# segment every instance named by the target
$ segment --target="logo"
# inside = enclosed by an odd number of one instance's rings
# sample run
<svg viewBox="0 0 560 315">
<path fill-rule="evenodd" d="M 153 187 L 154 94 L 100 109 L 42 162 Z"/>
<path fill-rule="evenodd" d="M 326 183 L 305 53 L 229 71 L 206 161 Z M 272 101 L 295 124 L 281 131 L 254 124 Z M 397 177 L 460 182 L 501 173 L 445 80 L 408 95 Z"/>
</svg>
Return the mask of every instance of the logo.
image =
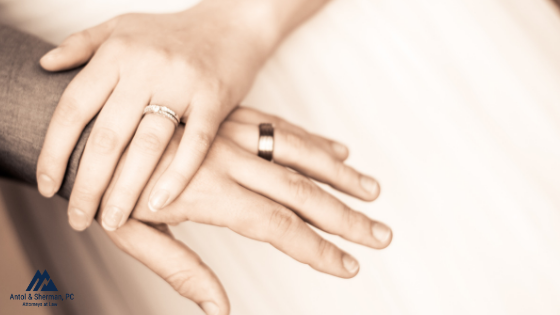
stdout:
<svg viewBox="0 0 560 315">
<path fill-rule="evenodd" d="M 21 303 L 22 306 L 27 307 L 56 307 L 64 303 L 70 303 L 66 301 L 75 301 L 75 294 L 71 292 L 60 292 L 54 283 L 47 271 L 41 273 L 38 269 L 28 286 L 25 292 L 11 293 L 9 300 L 12 301 Z M 30 291 L 43 291 L 32 293 Z"/>
<path fill-rule="evenodd" d="M 31 291 L 32 287 L 34 291 L 38 291 L 41 287 L 41 291 L 58 291 L 58 290 L 54 283 L 50 278 L 49 273 L 45 270 L 42 274 L 38 269 L 26 290 L 27 291 Z"/>
</svg>

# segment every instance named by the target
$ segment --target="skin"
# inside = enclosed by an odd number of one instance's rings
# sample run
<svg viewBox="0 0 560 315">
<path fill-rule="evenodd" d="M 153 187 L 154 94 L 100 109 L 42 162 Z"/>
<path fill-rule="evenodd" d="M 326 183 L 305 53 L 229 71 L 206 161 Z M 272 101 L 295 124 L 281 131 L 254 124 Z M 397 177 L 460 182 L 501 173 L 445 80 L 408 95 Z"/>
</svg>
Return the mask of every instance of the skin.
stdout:
<svg viewBox="0 0 560 315">
<path fill-rule="evenodd" d="M 52 197 L 60 187 L 69 157 L 84 127 L 97 114 L 97 120 L 87 143 L 69 202 L 68 212 L 70 225 L 77 230 L 85 230 L 91 223 L 121 155 L 128 144 L 149 146 L 150 151 L 131 150 L 129 159 L 116 188 L 123 195 L 113 195 L 110 210 L 112 220 L 102 221 L 103 228 L 111 231 L 121 227 L 131 212 L 173 134 L 174 128 L 151 119 L 142 119 L 143 109 L 151 103 L 171 108 L 186 126 L 174 159 L 153 187 L 147 202 L 154 211 L 161 210 L 173 202 L 185 188 L 205 158 L 221 123 L 246 94 L 262 64 L 286 35 L 320 8 L 327 0 L 204 0 L 193 8 L 173 14 L 126 14 L 84 31 L 71 35 L 61 45 L 41 58 L 41 66 L 48 71 L 61 71 L 88 63 L 68 86 L 60 100 L 50 124 L 37 166 L 37 178 L 39 190 L 45 197 Z"/>
<path fill-rule="evenodd" d="M 187 247 L 173 238 L 166 225 L 189 221 L 226 227 L 244 236 L 268 243 L 297 260 L 321 272 L 344 278 L 354 277 L 359 272 L 359 263 L 351 256 L 323 238 L 311 229 L 310 225 L 358 244 L 377 249 L 385 248 L 392 241 L 392 231 L 388 226 L 350 208 L 317 186 L 310 178 L 330 185 L 336 189 L 366 201 L 372 201 L 379 196 L 379 186 L 373 178 L 360 173 L 343 163 L 349 152 L 343 145 L 310 133 L 279 118 L 243 107 L 234 111 L 221 126 L 205 160 L 186 189 L 165 210 L 152 212 L 144 201 L 149 198 L 149 192 L 171 163 L 179 147 L 183 126 L 177 129 L 143 192 L 131 218 L 125 221 L 120 229 L 107 233 L 119 247 L 146 265 L 168 282 L 182 295 L 196 302 L 208 314 L 229 314 L 230 306 L 225 292 L 216 275 Z M 275 163 L 256 157 L 255 145 L 258 137 L 258 125 L 261 121 L 275 124 Z M 114 194 L 121 194 L 118 187 L 119 177 L 123 175 L 132 147 L 129 145 L 118 165 L 115 174 L 104 196 L 98 220 L 102 221 Z M 156 115 L 150 115 L 161 123 L 172 124 L 167 119 Z"/>
<path fill-rule="evenodd" d="M 180 294 L 194 301 L 208 314 L 229 314 L 230 307 L 225 291 L 217 278 L 195 253 L 173 238 L 166 225 L 187 220 L 227 227 L 245 236 L 270 243 L 293 258 L 322 272 L 345 278 L 356 276 L 360 266 L 355 259 L 315 233 L 309 225 L 371 248 L 384 248 L 391 242 L 392 232 L 387 226 L 349 208 L 314 184 L 309 178 L 326 183 L 341 191 L 364 200 L 373 200 L 379 195 L 379 186 L 375 180 L 343 165 L 349 151 L 342 145 L 309 133 L 278 118 L 243 108 L 234 112 L 222 123 L 247 92 L 259 68 L 285 35 L 318 10 L 326 0 L 205 0 L 193 8 L 176 14 L 127 14 L 71 36 L 41 59 L 41 64 L 47 71 L 60 71 L 88 63 L 70 84 L 62 97 L 51 122 L 37 167 L 39 191 L 49 198 L 59 189 L 69 157 L 85 125 L 97 114 L 97 120 L 86 146 L 69 203 L 69 222 L 74 229 L 82 230 L 89 226 L 98 210 L 97 219 L 120 248 L 143 263 L 172 285 Z M 257 125 L 264 122 L 275 124 L 275 164 L 256 158 Z M 141 116 L 143 109 L 150 103 L 168 106 L 177 113 L 185 125 L 175 129 L 171 121 L 156 115 Z M 163 204 L 157 204 L 162 191 L 167 194 Z"/>
</svg>

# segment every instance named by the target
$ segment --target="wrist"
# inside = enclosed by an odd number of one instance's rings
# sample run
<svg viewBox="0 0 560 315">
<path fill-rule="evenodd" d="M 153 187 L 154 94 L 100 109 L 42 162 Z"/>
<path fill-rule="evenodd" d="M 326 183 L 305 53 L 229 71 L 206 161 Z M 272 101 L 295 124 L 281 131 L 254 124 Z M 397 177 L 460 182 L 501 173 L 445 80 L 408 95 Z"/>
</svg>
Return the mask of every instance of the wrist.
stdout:
<svg viewBox="0 0 560 315">
<path fill-rule="evenodd" d="M 322 7 L 329 0 L 212 0 L 203 0 L 198 5 L 192 8 L 212 15 L 219 16 L 222 22 L 226 22 L 231 29 L 238 30 L 245 35 L 258 47 L 260 47 L 264 54 L 269 55 L 290 32 Z"/>
<path fill-rule="evenodd" d="M 223 35 L 229 34 L 238 39 L 240 44 L 249 44 L 268 56 L 283 38 L 283 32 L 282 25 L 275 16 L 273 1 L 265 0 L 203 0 L 197 5 L 181 13 L 188 15 L 193 14 L 208 17 L 204 20 L 211 24 L 209 27 L 219 28 L 219 32 Z"/>
</svg>

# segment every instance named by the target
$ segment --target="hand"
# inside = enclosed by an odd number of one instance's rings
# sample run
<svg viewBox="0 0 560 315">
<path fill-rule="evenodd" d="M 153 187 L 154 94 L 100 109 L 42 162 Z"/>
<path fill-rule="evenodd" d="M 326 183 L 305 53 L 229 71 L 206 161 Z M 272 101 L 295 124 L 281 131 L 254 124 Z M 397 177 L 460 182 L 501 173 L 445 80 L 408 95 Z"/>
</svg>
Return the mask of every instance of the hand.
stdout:
<svg viewBox="0 0 560 315">
<path fill-rule="evenodd" d="M 214 273 L 207 267 L 195 253 L 179 241 L 174 239 L 166 224 L 150 225 L 130 218 L 121 228 L 108 234 L 112 241 L 122 250 L 145 265 L 168 283 L 180 294 L 198 304 L 207 315 L 229 314 L 230 305 L 225 290 Z"/>
<path fill-rule="evenodd" d="M 355 276 L 359 268 L 358 261 L 318 235 L 304 222 L 357 243 L 380 249 L 389 245 L 392 239 L 392 232 L 387 226 L 349 208 L 305 177 L 280 166 L 286 166 L 361 199 L 371 201 L 379 195 L 379 185 L 375 180 L 343 164 L 349 152 L 342 144 L 312 134 L 279 118 L 246 108 L 239 108 L 234 111 L 222 125 L 207 158 L 185 191 L 165 210 L 156 213 L 150 212 L 144 201 L 138 203 L 132 216 L 121 228 L 108 234 L 119 247 L 143 263 L 167 281 L 183 296 L 193 300 L 208 314 L 229 314 L 230 305 L 225 292 L 218 279 L 195 254 L 171 236 L 165 224 L 157 223 L 150 226 L 141 221 L 177 223 L 185 220 L 227 227 L 243 235 L 269 243 L 301 262 L 305 263 L 320 271 L 346 278 Z M 271 122 L 275 125 L 274 164 L 257 157 L 258 123 Z M 150 189 L 171 162 L 180 142 L 181 130 L 177 130 L 140 200 L 148 199 Z M 117 184 L 130 148 L 125 151 L 103 200 L 98 220 L 102 220 L 113 194 L 120 194 Z"/>
<path fill-rule="evenodd" d="M 149 104 L 165 105 L 175 111 L 186 124 L 183 137 L 172 162 L 153 187 L 150 202 L 153 210 L 159 210 L 173 201 L 184 189 L 203 160 L 222 121 L 246 93 L 258 69 L 272 48 L 269 38 L 255 31 L 265 29 L 251 24 L 257 22 L 255 16 L 248 17 L 241 5 L 204 1 L 193 8 L 177 14 L 127 14 L 68 37 L 61 45 L 41 58 L 42 67 L 50 71 L 58 71 L 72 68 L 90 61 L 68 86 L 61 99 L 50 124 L 37 166 L 38 189 L 44 196 L 51 197 L 60 187 L 69 157 L 84 127 L 98 113 L 97 120 L 85 148 L 69 203 L 69 222 L 74 229 L 83 230 L 91 223 L 123 150 L 131 142 L 128 156 L 116 186 L 122 195 L 112 195 L 112 217 L 122 217 L 124 223 L 151 175 L 174 131 L 173 123 L 149 115 L 141 119 L 144 108 Z M 105 229 L 114 230 L 120 226 L 103 223 Z"/>
<path fill-rule="evenodd" d="M 132 216 L 138 220 L 159 223 L 178 223 L 186 220 L 226 227 L 242 235 L 258 240 L 268 242 L 295 259 L 320 271 L 340 277 L 349 278 L 357 274 L 360 265 L 354 258 L 320 236 L 307 225 L 310 224 L 326 232 L 338 235 L 350 241 L 378 249 L 388 246 L 392 238 L 392 232 L 385 224 L 370 219 L 362 213 L 353 210 L 319 187 L 303 174 L 364 200 L 373 200 L 379 195 L 379 186 L 373 178 L 361 174 L 343 163 L 349 152 L 343 145 L 307 132 L 280 119 L 246 108 L 242 108 L 235 111 L 222 126 L 203 164 L 188 186 L 175 201 L 162 211 L 155 213 L 149 210 L 145 201 L 151 188 L 171 162 L 179 145 L 180 129 L 176 132 L 138 203 Z M 261 121 L 275 123 L 275 164 L 257 157 L 254 147 L 257 143 L 258 125 Z M 124 168 L 120 163 L 103 200 L 100 215 L 103 221 L 114 194 L 120 194 L 117 184 Z M 289 170 L 284 166 L 288 166 L 302 174 Z M 122 160 L 126 160 L 126 151 Z M 245 147 L 247 151 L 237 145 Z"/>
</svg>

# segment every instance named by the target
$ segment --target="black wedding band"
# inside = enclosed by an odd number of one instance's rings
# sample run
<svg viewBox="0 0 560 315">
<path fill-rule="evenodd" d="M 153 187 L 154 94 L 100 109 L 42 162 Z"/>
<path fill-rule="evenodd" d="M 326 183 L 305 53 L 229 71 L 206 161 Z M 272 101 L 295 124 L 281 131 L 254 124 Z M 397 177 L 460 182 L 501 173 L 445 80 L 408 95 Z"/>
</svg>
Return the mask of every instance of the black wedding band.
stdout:
<svg viewBox="0 0 560 315">
<path fill-rule="evenodd" d="M 258 156 L 266 160 L 271 161 L 273 157 L 274 141 L 274 129 L 272 124 L 267 123 L 263 123 L 259 125 L 259 131 L 258 152 Z"/>
</svg>

